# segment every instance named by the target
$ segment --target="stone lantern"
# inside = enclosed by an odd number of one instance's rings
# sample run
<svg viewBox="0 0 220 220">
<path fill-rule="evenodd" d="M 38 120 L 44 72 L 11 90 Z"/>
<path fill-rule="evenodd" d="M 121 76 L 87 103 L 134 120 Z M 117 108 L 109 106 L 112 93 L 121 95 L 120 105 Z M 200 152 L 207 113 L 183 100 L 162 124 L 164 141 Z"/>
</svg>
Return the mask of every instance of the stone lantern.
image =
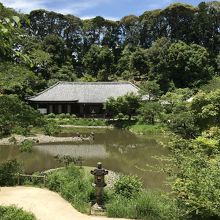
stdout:
<svg viewBox="0 0 220 220">
<path fill-rule="evenodd" d="M 94 175 L 94 184 L 93 184 L 96 189 L 96 203 L 95 205 L 102 209 L 104 204 L 103 203 L 103 196 L 104 188 L 106 185 L 104 176 L 108 174 L 108 171 L 103 168 L 102 167 L 102 163 L 100 162 L 97 163 L 97 168 L 96 168 L 90 172 L 92 173 L 90 174 Z"/>
</svg>

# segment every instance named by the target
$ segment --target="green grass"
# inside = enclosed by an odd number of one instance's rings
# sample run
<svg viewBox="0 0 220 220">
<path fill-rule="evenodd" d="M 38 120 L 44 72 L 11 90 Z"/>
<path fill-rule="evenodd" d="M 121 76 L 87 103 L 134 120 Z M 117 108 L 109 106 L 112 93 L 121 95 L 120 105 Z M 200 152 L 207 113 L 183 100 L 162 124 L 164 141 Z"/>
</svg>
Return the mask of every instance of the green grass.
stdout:
<svg viewBox="0 0 220 220">
<path fill-rule="evenodd" d="M 220 89 L 220 77 L 218 76 L 216 77 L 215 77 L 211 80 L 205 85 L 201 86 L 201 87 L 200 89 L 206 92 L 209 92 L 214 91 L 218 89 Z"/>
<path fill-rule="evenodd" d="M 136 134 L 143 135 L 152 134 L 156 134 L 154 135 L 160 134 L 162 133 L 164 128 L 160 124 L 156 125 L 140 124 L 136 124 L 131 126 L 130 125 L 129 130 L 132 132 Z"/>
<path fill-rule="evenodd" d="M 67 168 L 60 170 L 54 172 L 48 176 L 47 187 L 51 190 L 59 193 L 68 201 L 78 210 L 83 213 L 89 213 L 90 207 L 90 202 L 95 198 L 94 194 L 94 190 L 92 186 L 92 176 L 88 175 L 88 170 L 86 171 L 82 168 L 71 166 L 67 167 Z"/>
<path fill-rule="evenodd" d="M 143 219 L 144 220 L 177 220 L 176 213 L 175 205 L 174 204 L 170 199 L 163 197 L 163 195 L 158 192 L 155 192 L 144 190 L 143 191 L 135 195 L 131 198 L 127 198 L 122 196 L 113 194 L 113 195 L 108 202 L 106 206 L 107 208 L 107 213 L 108 217 L 121 218 Z"/>
<path fill-rule="evenodd" d="M 36 220 L 35 216 L 34 215 L 19 208 L 17 208 L 14 206 L 7 206 L 9 207 L 0 206 L 0 220 Z"/>
</svg>

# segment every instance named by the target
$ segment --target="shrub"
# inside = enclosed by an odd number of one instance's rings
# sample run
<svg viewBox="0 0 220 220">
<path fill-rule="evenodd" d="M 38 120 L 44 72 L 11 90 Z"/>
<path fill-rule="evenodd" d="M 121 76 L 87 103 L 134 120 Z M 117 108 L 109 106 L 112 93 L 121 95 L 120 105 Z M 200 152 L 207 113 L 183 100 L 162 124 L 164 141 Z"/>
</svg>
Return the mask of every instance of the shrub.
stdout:
<svg viewBox="0 0 220 220">
<path fill-rule="evenodd" d="M 69 113 L 68 113 L 64 116 L 67 118 L 71 118 L 71 114 Z"/>
<path fill-rule="evenodd" d="M 0 186 L 10 186 L 15 185 L 15 174 L 21 171 L 21 169 L 20 164 L 16 161 L 18 160 L 11 160 L 0 164 Z"/>
<path fill-rule="evenodd" d="M 36 220 L 35 216 L 32 214 L 28 212 L 24 211 L 21 209 L 17 208 L 13 206 L 6 207 L 0 206 L 0 219 L 3 220 Z"/>
<path fill-rule="evenodd" d="M 139 219 L 143 219 L 150 220 L 148 219 L 157 220 L 166 220 L 177 219 L 176 209 L 174 203 L 170 200 L 172 199 L 165 198 L 161 195 L 159 193 L 148 191 L 144 191 L 140 193 L 139 193 L 135 200 L 136 218 Z"/>
<path fill-rule="evenodd" d="M 127 198 L 130 198 L 135 194 L 141 191 L 142 187 L 143 189 L 142 182 L 137 178 L 139 177 L 133 176 L 121 176 L 117 182 L 116 183 L 114 187 L 115 193 L 121 195 Z"/>
<path fill-rule="evenodd" d="M 31 128 L 29 127 L 30 126 L 26 127 L 17 126 L 12 129 L 12 133 L 25 136 L 29 135 L 30 133 Z"/>
<path fill-rule="evenodd" d="M 61 193 L 62 196 L 67 200 L 73 204 L 75 208 L 84 213 L 88 213 L 89 211 L 89 202 L 94 199 L 94 190 L 92 186 L 91 181 L 86 178 L 84 171 L 84 170 L 74 166 L 71 166 L 63 170 L 57 171 L 53 173 L 48 176 L 47 187 L 51 190 Z"/>
<path fill-rule="evenodd" d="M 55 118 L 57 116 L 53 113 L 51 113 L 45 116 L 48 118 Z"/>
<path fill-rule="evenodd" d="M 58 113 L 57 118 L 61 118 L 62 119 L 66 118 L 66 114 L 62 113 L 60 114 L 59 115 Z"/>
<path fill-rule="evenodd" d="M 48 122 L 43 128 L 45 136 L 46 135 L 47 135 L 51 136 L 59 133 L 60 132 L 60 128 L 56 123 L 52 122 Z"/>
<path fill-rule="evenodd" d="M 27 139 L 23 141 L 19 147 L 19 150 L 22 152 L 31 152 L 33 147 L 33 142 L 34 141 L 30 140 Z"/>
<path fill-rule="evenodd" d="M 144 190 L 139 193 L 135 194 L 131 199 L 120 195 L 116 195 L 112 197 L 110 201 L 108 201 L 107 208 L 107 214 L 109 217 L 126 218 L 138 219 L 149 220 L 177 220 L 178 218 L 176 212 L 176 208 L 172 201 L 171 200 L 160 195 L 159 193 Z"/>
</svg>

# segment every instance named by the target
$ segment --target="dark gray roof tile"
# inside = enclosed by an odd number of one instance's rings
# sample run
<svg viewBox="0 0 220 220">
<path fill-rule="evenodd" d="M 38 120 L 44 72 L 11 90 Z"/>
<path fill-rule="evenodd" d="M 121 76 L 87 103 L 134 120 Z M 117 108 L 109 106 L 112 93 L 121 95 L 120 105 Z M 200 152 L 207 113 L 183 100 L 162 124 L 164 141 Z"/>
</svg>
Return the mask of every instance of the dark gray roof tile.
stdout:
<svg viewBox="0 0 220 220">
<path fill-rule="evenodd" d="M 38 102 L 56 102 L 60 101 L 65 102 L 76 101 L 80 103 L 105 103 L 108 98 L 111 97 L 117 98 L 118 97 L 130 93 L 138 94 L 139 88 L 131 83 L 127 82 L 59 82 L 33 97 L 29 98 L 29 101 Z"/>
</svg>

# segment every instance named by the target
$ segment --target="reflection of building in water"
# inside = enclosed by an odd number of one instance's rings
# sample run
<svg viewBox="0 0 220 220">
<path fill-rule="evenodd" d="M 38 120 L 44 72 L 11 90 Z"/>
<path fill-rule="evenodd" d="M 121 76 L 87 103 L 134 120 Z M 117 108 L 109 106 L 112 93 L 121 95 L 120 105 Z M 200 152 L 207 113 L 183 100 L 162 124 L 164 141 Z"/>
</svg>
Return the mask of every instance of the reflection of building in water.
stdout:
<svg viewBox="0 0 220 220">
<path fill-rule="evenodd" d="M 62 156 L 67 155 L 75 157 L 92 158 L 96 157 L 99 158 L 106 158 L 110 155 L 106 152 L 105 146 L 103 145 L 39 145 L 34 147 L 35 149 L 40 151 L 51 155 L 54 156 L 58 155 L 58 154 Z"/>
</svg>

